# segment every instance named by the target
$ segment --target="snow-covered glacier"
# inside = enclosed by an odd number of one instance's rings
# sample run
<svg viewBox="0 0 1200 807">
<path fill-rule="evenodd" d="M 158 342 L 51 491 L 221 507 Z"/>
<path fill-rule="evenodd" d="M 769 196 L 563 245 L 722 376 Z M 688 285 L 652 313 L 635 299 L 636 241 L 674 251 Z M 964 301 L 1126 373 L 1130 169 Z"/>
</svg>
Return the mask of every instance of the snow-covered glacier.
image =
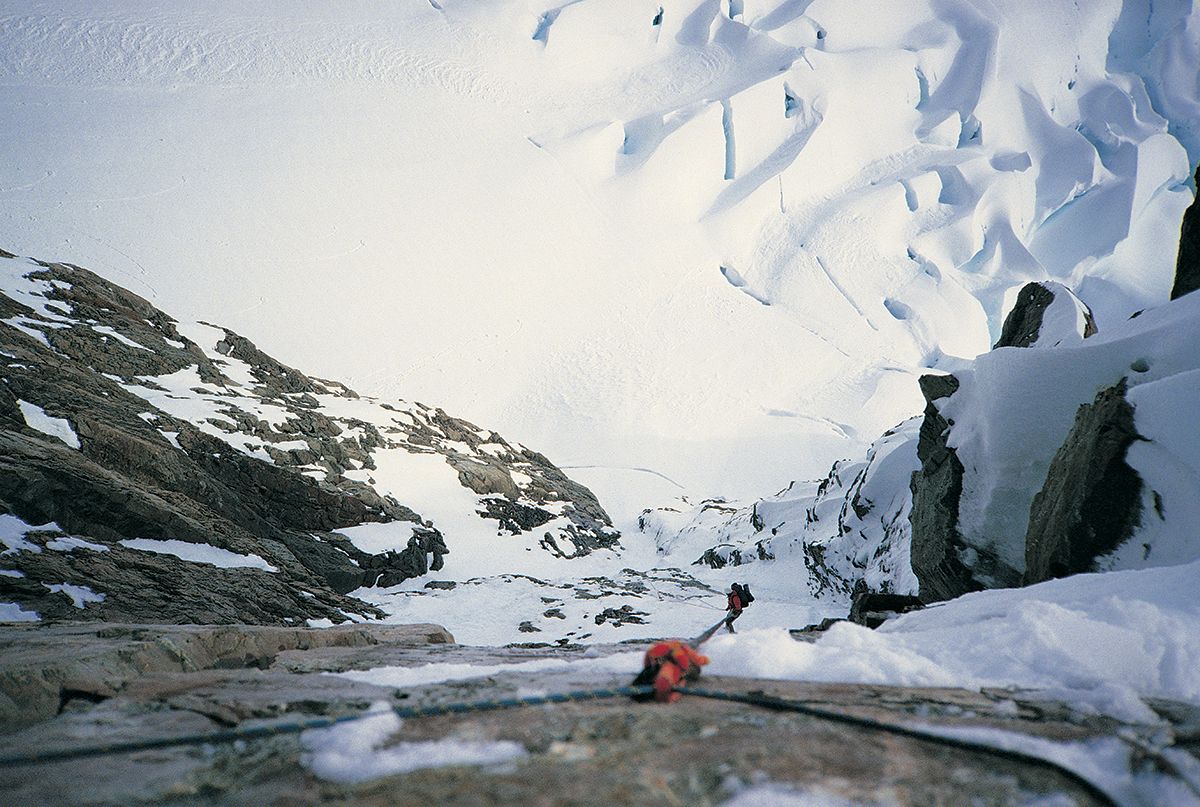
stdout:
<svg viewBox="0 0 1200 807">
<path fill-rule="evenodd" d="M 915 377 L 987 350 L 1016 289 L 1027 280 L 1055 279 L 1073 288 L 1094 310 L 1101 328 L 1167 298 L 1180 216 L 1191 198 L 1190 169 L 1200 158 L 1199 19 L 1190 2 L 1029 3 L 1018 0 L 573 2 L 298 2 L 279 14 L 265 4 L 72 2 L 0 3 L 0 229 L 6 250 L 87 265 L 185 318 L 224 322 L 281 358 L 379 395 L 430 401 L 548 451 L 594 489 L 625 527 L 640 508 L 681 494 L 759 494 L 820 473 L 838 456 L 860 456 L 875 437 L 923 407 Z"/>
</svg>

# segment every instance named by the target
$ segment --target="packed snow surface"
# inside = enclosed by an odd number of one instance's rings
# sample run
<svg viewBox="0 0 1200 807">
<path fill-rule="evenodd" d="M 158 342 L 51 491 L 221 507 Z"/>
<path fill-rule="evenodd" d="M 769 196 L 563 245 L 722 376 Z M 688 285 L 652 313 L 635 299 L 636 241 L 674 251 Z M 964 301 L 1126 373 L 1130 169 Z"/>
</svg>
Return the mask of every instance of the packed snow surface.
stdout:
<svg viewBox="0 0 1200 807">
<path fill-rule="evenodd" d="M 748 495 L 815 475 L 920 408 L 913 377 L 953 356 L 975 356 L 996 336 L 1004 296 L 1026 279 L 1059 279 L 1095 308 L 1101 327 L 1167 296 L 1180 214 L 1190 199 L 1189 170 L 1200 156 L 1197 13 L 1188 3 L 942 0 L 891 2 L 663 0 L 662 6 L 571 2 L 550 12 L 534 1 L 291 2 L 285 12 L 219 0 L 185 4 L 6 0 L 0 4 L 0 224 L 8 251 L 89 265 L 181 317 L 225 323 L 284 361 L 378 395 L 429 401 L 540 449 L 612 500 L 678 495 Z"/>
<path fill-rule="evenodd" d="M 74 607 L 78 609 L 83 609 L 87 603 L 95 603 L 104 602 L 106 594 L 92 591 L 89 587 L 64 583 L 60 584 L 42 584 L 53 593 L 62 593 L 70 599 Z"/>
</svg>

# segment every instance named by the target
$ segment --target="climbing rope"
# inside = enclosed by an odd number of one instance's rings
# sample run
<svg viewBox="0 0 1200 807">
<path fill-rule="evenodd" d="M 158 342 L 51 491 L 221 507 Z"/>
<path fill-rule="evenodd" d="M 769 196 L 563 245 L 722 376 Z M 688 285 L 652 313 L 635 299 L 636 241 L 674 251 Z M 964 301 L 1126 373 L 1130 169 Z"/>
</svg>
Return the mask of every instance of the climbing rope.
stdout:
<svg viewBox="0 0 1200 807">
<path fill-rule="evenodd" d="M 0 767 L 44 763 L 183 746 L 221 744 L 297 733 L 361 719 L 370 715 L 360 713 L 336 717 L 325 717 L 169 737 L 105 743 L 81 747 L 0 755 Z M 410 707 L 393 707 L 393 712 L 402 719 L 489 711 L 535 705 L 597 700 L 624 696 L 647 695 L 653 693 L 652 686 L 626 686 L 575 691 L 517 698 L 505 698 Z"/>
<path fill-rule="evenodd" d="M 1109 807 L 1120 807 L 1113 797 L 1082 775 L 1061 764 L 1030 753 L 998 747 L 984 743 L 943 735 L 935 732 L 811 706 L 798 702 L 767 695 L 761 691 L 744 694 L 697 688 L 682 690 L 687 695 L 710 699 L 747 704 L 773 710 L 797 713 L 823 720 L 928 742 L 966 751 L 985 754 L 1050 770 L 1070 780 L 1098 802 Z"/>
<path fill-rule="evenodd" d="M 1029 753 L 996 747 L 983 743 L 946 736 L 930 731 L 816 707 L 756 692 L 744 694 L 691 687 L 677 690 L 688 696 L 745 704 L 777 711 L 786 711 L 869 730 L 878 731 L 975 753 L 980 753 L 1050 770 L 1068 779 L 1105 807 L 1118 807 L 1117 802 L 1103 790 L 1083 776 L 1060 764 Z M 106 743 L 74 748 L 28 752 L 0 756 L 0 767 L 37 764 L 175 747 L 222 744 L 292 734 L 358 720 L 370 715 L 362 713 L 337 717 L 326 717 L 162 738 Z M 514 698 L 504 698 L 409 707 L 393 707 L 393 712 L 403 719 L 490 711 L 536 705 L 600 700 L 621 697 L 644 696 L 654 693 L 653 686 L 623 686 Z"/>
</svg>

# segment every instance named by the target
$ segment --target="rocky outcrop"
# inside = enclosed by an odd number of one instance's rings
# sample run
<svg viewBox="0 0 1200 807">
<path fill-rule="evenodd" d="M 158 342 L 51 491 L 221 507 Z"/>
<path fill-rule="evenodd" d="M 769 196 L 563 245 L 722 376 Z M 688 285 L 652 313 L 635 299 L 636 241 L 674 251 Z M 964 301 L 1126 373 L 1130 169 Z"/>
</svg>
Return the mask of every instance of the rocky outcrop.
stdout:
<svg viewBox="0 0 1200 807">
<path fill-rule="evenodd" d="M 1198 196 L 1185 212 L 1182 221 L 1174 284 L 1171 293 L 1171 299 L 1175 299 L 1185 294 L 1200 288 L 1200 196 Z M 1200 188 L 1200 166 L 1197 166 L 1195 177 L 1197 187 Z"/>
<path fill-rule="evenodd" d="M 1080 406 L 1070 433 L 1054 457 L 1044 486 L 1034 499 L 1025 546 L 1026 560 L 1024 585 L 1093 569 L 1095 558 L 1108 553 L 1126 541 L 1140 523 L 1142 479 L 1125 461 L 1127 449 L 1139 438 L 1134 425 L 1133 407 L 1125 400 L 1126 384 L 1125 380 L 1098 393 L 1093 403 Z"/>
<path fill-rule="evenodd" d="M 919 582 L 919 595 L 923 602 L 933 602 L 952 598 L 980 587 L 960 558 L 967 549 L 958 530 L 958 510 L 962 489 L 964 469 L 955 452 L 947 443 L 951 424 L 939 413 L 936 402 L 952 395 L 960 384 L 953 375 L 925 375 L 918 381 L 927 402 L 921 427 L 917 450 L 921 468 L 911 476 L 911 488 L 913 501 L 910 519 L 912 527 L 911 557 L 912 569 Z"/>
<path fill-rule="evenodd" d="M 1064 285 L 1051 282 L 1032 282 L 1026 284 L 1020 291 L 1014 306 L 1005 319 L 1000 338 L 992 348 L 1011 347 L 1029 347 L 1039 343 L 1052 343 L 1074 336 L 1085 338 L 1095 334 L 1097 329 L 1093 315 L 1089 308 Z M 1047 313 L 1055 302 L 1062 311 L 1061 321 L 1047 322 Z"/>
<path fill-rule="evenodd" d="M 20 520 L 22 533 L 45 524 L 44 535 L 0 556 L 0 602 L 14 602 L 45 617 L 288 624 L 292 620 L 378 616 L 378 610 L 343 595 L 363 586 L 388 586 L 441 569 L 451 549 L 439 528 L 394 495 L 404 482 L 385 488 L 376 478 L 383 457 L 393 465 L 413 455 L 432 459 L 418 466 L 481 495 L 477 515 L 572 558 L 617 543 L 618 534 L 591 492 L 570 480 L 543 456 L 424 404 L 380 402 L 360 396 L 343 385 L 309 377 L 265 355 L 243 336 L 205 323 L 178 323 L 145 300 L 77 266 L 24 260 L 5 253 L 0 258 L 0 512 Z M 195 562 L 126 545 L 135 540 L 172 541 L 232 554 L 235 568 Z M 397 524 L 394 545 L 365 551 L 339 530 L 370 524 Z M 105 597 L 76 608 L 67 597 L 44 586 L 88 586 Z M 67 536 L 87 538 L 105 550 L 36 551 Z"/>
<path fill-rule="evenodd" d="M 646 510 L 638 521 L 642 531 L 653 536 L 661 554 L 685 553 L 700 557 L 691 563 L 717 569 L 766 561 L 803 562 L 809 589 L 815 595 L 848 598 L 855 585 L 863 582 L 875 592 L 913 594 L 917 587 L 909 563 L 909 478 L 917 466 L 916 449 L 919 418 L 911 418 L 884 433 L 859 460 L 839 459 L 821 481 L 794 482 L 778 494 L 741 506 L 722 499 L 705 500 L 690 511 L 673 508 Z"/>
<path fill-rule="evenodd" d="M 368 648 L 386 644 L 393 647 L 454 644 L 454 638 L 442 627 L 430 624 L 374 626 L 350 625 L 319 629 L 244 625 L 220 626 L 144 624 L 109 624 L 100 628 L 76 623 L 36 628 L 10 627 L 0 629 L 0 729 L 10 731 L 19 726 L 54 718 L 72 698 L 94 702 L 110 699 L 142 677 L 166 673 L 196 673 L 209 670 L 246 668 L 267 669 L 284 653 L 329 648 Z"/>
<path fill-rule="evenodd" d="M 861 580 L 856 584 L 851 601 L 851 606 L 848 617 L 848 621 L 873 629 L 878 627 L 888 619 L 898 615 L 922 608 L 923 604 L 918 596 L 875 592 L 869 591 L 865 581 Z M 827 629 L 828 623 L 823 626 Z"/>
</svg>

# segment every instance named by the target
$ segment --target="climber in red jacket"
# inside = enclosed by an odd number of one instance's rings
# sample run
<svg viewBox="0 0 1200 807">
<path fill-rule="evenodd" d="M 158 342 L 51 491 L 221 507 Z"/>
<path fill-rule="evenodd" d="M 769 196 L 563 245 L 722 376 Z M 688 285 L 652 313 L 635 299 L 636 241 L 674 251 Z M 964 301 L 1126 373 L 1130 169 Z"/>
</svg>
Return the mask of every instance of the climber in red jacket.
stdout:
<svg viewBox="0 0 1200 807">
<path fill-rule="evenodd" d="M 684 681 L 694 681 L 699 677 L 700 667 L 709 663 L 709 659 L 687 644 L 681 641 L 663 641 L 655 644 L 646 652 L 644 660 L 644 669 L 633 682 L 635 686 L 652 684 L 654 689 L 653 698 L 658 702 L 671 703 L 680 699 L 681 694 L 673 690 Z M 638 700 L 648 700 L 651 696 L 647 695 L 634 698 Z"/>
<path fill-rule="evenodd" d="M 730 614 L 725 621 L 725 625 L 729 633 L 735 633 L 733 626 L 733 622 L 740 617 L 746 604 L 743 592 L 739 584 L 734 583 L 727 595 L 727 605 L 726 609 Z"/>
</svg>

